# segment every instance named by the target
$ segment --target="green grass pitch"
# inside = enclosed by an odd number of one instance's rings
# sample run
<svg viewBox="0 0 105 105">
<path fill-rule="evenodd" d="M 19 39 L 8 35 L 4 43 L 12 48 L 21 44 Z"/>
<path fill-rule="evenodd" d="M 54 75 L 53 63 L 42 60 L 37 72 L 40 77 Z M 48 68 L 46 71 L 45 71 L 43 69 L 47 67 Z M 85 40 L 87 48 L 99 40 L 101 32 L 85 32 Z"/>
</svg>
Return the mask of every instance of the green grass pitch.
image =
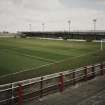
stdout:
<svg viewBox="0 0 105 105">
<path fill-rule="evenodd" d="M 85 65 L 92 64 L 100 62 L 105 61 L 105 50 L 102 51 L 100 51 L 100 43 L 98 42 L 84 42 L 74 41 L 54 40 L 41 39 L 29 38 L 0 38 L 0 82 L 3 83 L 11 82 L 15 81 L 44 75 L 48 74 L 62 71 L 80 67 Z M 104 49 L 105 49 L 105 42 L 103 45 Z"/>
</svg>

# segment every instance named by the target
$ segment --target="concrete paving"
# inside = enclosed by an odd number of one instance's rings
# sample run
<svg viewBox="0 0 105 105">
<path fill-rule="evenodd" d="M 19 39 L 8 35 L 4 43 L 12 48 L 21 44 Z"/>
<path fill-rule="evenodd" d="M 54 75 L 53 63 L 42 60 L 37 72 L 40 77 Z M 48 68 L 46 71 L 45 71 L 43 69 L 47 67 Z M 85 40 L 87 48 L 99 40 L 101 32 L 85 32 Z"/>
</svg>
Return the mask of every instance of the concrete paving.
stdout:
<svg viewBox="0 0 105 105">
<path fill-rule="evenodd" d="M 76 85 L 71 87 L 67 89 L 64 89 L 66 90 L 62 93 L 55 93 L 51 95 L 46 96 L 38 100 L 34 100 L 24 104 L 25 105 L 105 105 L 105 75 L 103 76 L 97 77 L 93 79 L 86 82 L 81 83 L 77 84 Z"/>
</svg>

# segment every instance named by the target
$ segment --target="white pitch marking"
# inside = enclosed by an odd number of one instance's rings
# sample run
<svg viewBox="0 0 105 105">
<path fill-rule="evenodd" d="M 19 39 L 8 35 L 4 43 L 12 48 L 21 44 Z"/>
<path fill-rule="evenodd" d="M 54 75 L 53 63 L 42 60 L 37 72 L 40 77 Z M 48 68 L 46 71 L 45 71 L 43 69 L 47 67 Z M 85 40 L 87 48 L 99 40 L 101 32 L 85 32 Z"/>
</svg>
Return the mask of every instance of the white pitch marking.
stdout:
<svg viewBox="0 0 105 105">
<path fill-rule="evenodd" d="M 1 78 L 2 78 L 16 74 L 23 73 L 21 72 L 26 72 L 32 70 L 39 69 L 43 67 L 51 65 L 57 63 L 63 62 L 67 60 L 71 60 L 77 58 L 91 54 L 93 54 L 97 52 L 99 52 L 99 50 L 98 50 L 94 52 L 90 52 L 86 54 L 74 57 L 70 59 L 70 58 L 64 60 L 58 61 L 51 63 L 50 63 L 43 65 L 40 66 L 35 68 L 24 70 L 10 74 L 5 75 L 1 76 L 0 77 Z"/>
<path fill-rule="evenodd" d="M 19 54 L 21 55 L 29 57 L 34 58 L 40 59 L 48 62 L 55 62 L 55 60 L 47 59 L 41 57 L 29 55 L 30 54 L 21 53 L 23 54 Z M 20 53 L 18 51 L 14 51 L 13 49 L 13 52 Z M 8 51 L 10 50 L 6 49 L 4 50 Z"/>
</svg>

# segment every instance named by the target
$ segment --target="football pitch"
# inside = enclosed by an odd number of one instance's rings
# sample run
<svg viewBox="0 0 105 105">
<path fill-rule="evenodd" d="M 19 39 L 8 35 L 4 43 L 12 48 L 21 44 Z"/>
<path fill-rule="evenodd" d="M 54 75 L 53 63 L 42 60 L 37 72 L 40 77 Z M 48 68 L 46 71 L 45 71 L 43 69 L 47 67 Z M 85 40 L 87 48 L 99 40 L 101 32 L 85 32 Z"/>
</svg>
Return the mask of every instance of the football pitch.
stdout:
<svg viewBox="0 0 105 105">
<path fill-rule="evenodd" d="M 29 78 L 41 76 L 53 73 L 76 68 L 90 64 L 98 63 L 104 61 L 105 61 L 105 43 L 103 43 L 103 51 L 100 50 L 100 42 L 84 42 L 76 41 L 56 40 L 40 39 L 32 38 L 0 38 L 0 80 L 1 84 L 4 83 L 12 82 L 14 81 L 21 80 Z"/>
</svg>

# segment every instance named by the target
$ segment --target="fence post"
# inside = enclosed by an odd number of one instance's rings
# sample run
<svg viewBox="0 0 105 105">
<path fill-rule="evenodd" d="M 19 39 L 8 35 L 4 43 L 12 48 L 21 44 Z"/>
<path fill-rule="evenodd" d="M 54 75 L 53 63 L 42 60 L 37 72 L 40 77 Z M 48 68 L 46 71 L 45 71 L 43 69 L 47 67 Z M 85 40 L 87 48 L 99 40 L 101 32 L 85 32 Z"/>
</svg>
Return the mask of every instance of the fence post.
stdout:
<svg viewBox="0 0 105 105">
<path fill-rule="evenodd" d="M 92 76 L 94 79 L 95 75 L 95 69 L 93 64 L 91 68 L 92 70 Z"/>
<path fill-rule="evenodd" d="M 33 91 L 32 87 L 33 89 L 32 80 L 33 79 L 29 80 L 29 88 L 30 92 Z M 30 97 L 29 100 L 32 101 L 33 99 L 30 93 Z"/>
<path fill-rule="evenodd" d="M 59 82 L 58 86 L 59 84 L 59 91 L 62 92 L 63 92 L 64 88 L 64 75 L 61 73 L 60 72 Z"/>
<path fill-rule="evenodd" d="M 43 77 L 41 77 L 40 86 L 40 98 L 44 97 L 43 96 Z"/>
<path fill-rule="evenodd" d="M 103 63 L 101 63 L 100 66 L 100 71 L 101 75 L 104 75 Z"/>
<path fill-rule="evenodd" d="M 88 78 L 87 77 L 87 67 L 84 67 L 84 71 L 85 75 L 84 78 L 86 82 Z"/>
<path fill-rule="evenodd" d="M 13 83 L 11 83 L 12 87 L 11 96 L 12 94 L 12 104 L 14 104 L 14 88 Z"/>
<path fill-rule="evenodd" d="M 19 83 L 18 92 L 18 105 L 23 105 L 23 88 L 21 83 Z"/>
<path fill-rule="evenodd" d="M 105 63 L 103 63 L 103 74 L 105 74 Z"/>
<path fill-rule="evenodd" d="M 76 82 L 75 79 L 75 72 L 74 70 L 72 76 L 73 74 L 73 84 L 74 86 Z"/>
</svg>

